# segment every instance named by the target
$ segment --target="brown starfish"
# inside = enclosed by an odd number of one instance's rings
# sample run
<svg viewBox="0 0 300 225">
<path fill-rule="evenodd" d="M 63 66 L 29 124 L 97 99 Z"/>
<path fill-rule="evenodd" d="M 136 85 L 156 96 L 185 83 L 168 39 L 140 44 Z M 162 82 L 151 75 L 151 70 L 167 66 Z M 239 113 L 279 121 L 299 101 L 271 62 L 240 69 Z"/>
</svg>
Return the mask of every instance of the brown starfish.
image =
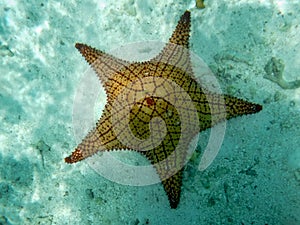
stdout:
<svg viewBox="0 0 300 225">
<path fill-rule="evenodd" d="M 149 61 L 129 63 L 86 45 L 77 43 L 76 47 L 95 71 L 105 88 L 108 100 L 102 115 L 95 128 L 91 130 L 71 155 L 65 158 L 65 163 L 75 163 L 88 157 L 99 151 L 122 150 L 134 150 L 144 154 L 155 168 L 162 182 L 170 203 L 171 208 L 176 208 L 180 199 L 183 167 L 187 160 L 187 151 L 189 143 L 197 133 L 211 127 L 217 123 L 237 116 L 259 112 L 263 106 L 230 96 L 212 93 L 203 89 L 194 77 L 189 52 L 190 12 L 186 11 L 181 17 L 176 28 L 168 42 L 160 54 Z"/>
</svg>

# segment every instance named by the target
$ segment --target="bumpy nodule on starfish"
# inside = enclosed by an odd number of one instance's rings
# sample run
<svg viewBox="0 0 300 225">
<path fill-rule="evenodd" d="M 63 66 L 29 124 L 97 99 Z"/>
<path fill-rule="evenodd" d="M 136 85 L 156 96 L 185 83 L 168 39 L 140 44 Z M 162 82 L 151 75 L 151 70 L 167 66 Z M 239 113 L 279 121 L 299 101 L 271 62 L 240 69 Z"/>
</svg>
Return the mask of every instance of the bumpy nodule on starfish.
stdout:
<svg viewBox="0 0 300 225">
<path fill-rule="evenodd" d="M 140 152 L 149 160 L 156 170 L 167 193 L 171 208 L 177 208 L 180 198 L 183 168 L 186 162 L 188 145 L 196 134 L 213 126 L 217 123 L 234 117 L 258 112 L 262 109 L 261 105 L 249 102 L 232 96 L 213 93 L 203 89 L 194 76 L 189 53 L 190 12 L 186 11 L 181 17 L 171 37 L 161 53 L 149 61 L 129 63 L 84 44 L 77 43 L 76 47 L 94 70 L 105 88 L 107 96 L 107 103 L 101 117 L 94 128 L 86 136 L 71 155 L 65 158 L 65 163 L 76 163 L 98 152 L 114 150 L 134 150 Z"/>
</svg>

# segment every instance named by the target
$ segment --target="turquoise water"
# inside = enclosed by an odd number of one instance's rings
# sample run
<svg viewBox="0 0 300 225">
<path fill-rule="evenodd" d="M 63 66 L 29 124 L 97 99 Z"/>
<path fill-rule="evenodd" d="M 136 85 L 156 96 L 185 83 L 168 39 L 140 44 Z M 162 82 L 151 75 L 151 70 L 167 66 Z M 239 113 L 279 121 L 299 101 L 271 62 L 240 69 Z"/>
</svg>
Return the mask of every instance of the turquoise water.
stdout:
<svg viewBox="0 0 300 225">
<path fill-rule="evenodd" d="M 199 224 L 300 224 L 300 89 L 297 84 L 300 72 L 299 16 L 300 6 L 294 1 L 216 1 L 205 1 L 207 7 L 201 10 L 194 7 L 194 1 L 143 1 L 139 0 L 68 2 L 48 1 L 23 2 L 0 0 L 0 116 L 1 120 L 0 139 L 1 178 L 0 183 L 0 224 Z M 86 43 L 102 50 L 109 51 L 133 42 L 154 40 L 167 41 L 175 27 L 179 18 L 187 8 L 192 14 L 190 49 L 210 67 L 218 79 L 223 92 L 263 105 L 263 110 L 257 114 L 236 118 L 227 122 L 225 138 L 217 156 L 211 165 L 204 171 L 199 171 L 198 166 L 210 132 L 201 132 L 196 153 L 185 169 L 180 203 L 177 209 L 170 209 L 167 197 L 161 184 L 142 186 L 122 185 L 104 178 L 97 173 L 85 161 L 72 165 L 65 164 L 64 159 L 74 148 L 78 142 L 73 121 L 74 100 L 83 75 L 88 67 L 73 45 L 77 42 Z M 94 113 L 99 116 L 106 99 L 102 90 Z M 131 159 L 137 157 L 124 153 L 116 157 Z M 138 157 L 138 163 L 147 163 Z"/>
</svg>

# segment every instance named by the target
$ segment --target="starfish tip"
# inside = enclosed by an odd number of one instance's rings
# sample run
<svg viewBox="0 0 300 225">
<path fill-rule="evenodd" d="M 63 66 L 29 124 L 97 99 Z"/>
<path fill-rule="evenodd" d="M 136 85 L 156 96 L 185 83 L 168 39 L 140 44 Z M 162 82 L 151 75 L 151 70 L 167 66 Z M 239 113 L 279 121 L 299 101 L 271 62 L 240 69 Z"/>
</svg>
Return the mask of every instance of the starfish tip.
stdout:
<svg viewBox="0 0 300 225">
<path fill-rule="evenodd" d="M 82 151 L 80 149 L 76 148 L 74 152 L 72 152 L 72 154 L 64 159 L 66 163 L 70 164 L 75 163 L 83 159 Z"/>
<path fill-rule="evenodd" d="M 262 106 L 262 105 L 257 104 L 253 107 L 255 107 L 255 111 L 257 112 L 261 111 L 263 107 Z"/>
<path fill-rule="evenodd" d="M 184 14 L 182 15 L 181 20 L 182 21 L 186 23 L 188 23 L 190 20 L 190 11 L 186 10 Z"/>
<path fill-rule="evenodd" d="M 88 47 L 87 45 L 80 43 L 76 43 L 75 46 L 78 50 L 79 52 L 83 53 L 85 49 L 89 48 Z"/>
</svg>

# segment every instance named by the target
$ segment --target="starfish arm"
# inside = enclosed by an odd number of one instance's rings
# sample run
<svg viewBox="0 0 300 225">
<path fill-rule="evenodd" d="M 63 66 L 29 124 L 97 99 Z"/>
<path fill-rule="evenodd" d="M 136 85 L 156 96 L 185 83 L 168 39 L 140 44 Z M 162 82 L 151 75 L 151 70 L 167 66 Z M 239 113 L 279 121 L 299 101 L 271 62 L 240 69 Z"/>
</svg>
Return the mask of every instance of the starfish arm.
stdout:
<svg viewBox="0 0 300 225">
<path fill-rule="evenodd" d="M 186 149 L 188 149 L 188 145 L 184 145 L 185 149 L 177 145 L 177 149 L 175 151 L 174 146 L 178 140 L 170 140 L 168 141 L 164 140 L 162 144 L 155 149 L 151 151 L 144 153 L 146 157 L 153 165 L 157 172 L 162 182 L 163 186 L 168 198 L 171 208 L 177 208 L 178 203 L 179 205 L 181 191 L 182 181 L 182 174 L 183 168 L 187 160 Z"/>
<path fill-rule="evenodd" d="M 182 46 L 186 48 L 189 48 L 189 40 L 190 26 L 191 20 L 190 13 L 189 11 L 185 11 L 185 12 L 181 17 L 176 27 L 176 28 L 171 37 L 169 40 L 169 43 Z"/>
<path fill-rule="evenodd" d="M 189 50 L 188 51 L 189 45 L 189 40 L 190 26 L 191 20 L 189 11 L 186 11 L 181 17 L 179 21 L 177 26 L 168 42 L 160 54 L 151 60 L 149 62 L 161 62 L 165 63 L 169 65 L 173 65 L 179 68 L 187 73 L 192 77 L 194 77 L 191 64 Z"/>
<path fill-rule="evenodd" d="M 244 115 L 249 114 L 253 114 L 258 112 L 262 110 L 262 106 L 258 104 L 249 102 L 245 100 L 234 97 L 227 95 L 222 95 L 208 92 L 208 91 L 203 92 L 203 90 L 198 87 L 193 92 L 193 89 L 189 90 L 192 96 L 197 108 L 198 116 L 200 118 L 199 123 L 200 131 L 202 131 L 212 127 L 218 123 L 235 117 Z"/>
<path fill-rule="evenodd" d="M 100 80 L 104 86 L 107 81 L 112 78 L 114 74 L 118 73 L 120 71 L 129 64 L 128 62 L 117 58 L 102 51 L 91 47 L 85 44 L 80 43 L 76 43 L 75 47 L 76 47 L 85 59 L 91 66 L 96 73 Z"/>
<path fill-rule="evenodd" d="M 181 170 L 176 173 L 176 174 L 169 178 L 168 179 L 162 180 L 162 182 L 164 189 L 168 196 L 169 204 L 170 202 L 170 207 L 173 209 L 177 208 L 178 204 L 179 204 L 181 192 L 182 180 L 182 168 Z"/>
<path fill-rule="evenodd" d="M 112 125 L 110 121 L 109 110 L 105 109 L 102 116 L 98 122 L 96 127 L 90 131 L 86 137 L 82 141 L 75 149 L 75 151 L 69 156 L 65 158 L 65 163 L 75 163 L 84 159 L 94 154 L 99 151 L 108 151 L 108 150 L 124 148 L 124 147 L 118 140 L 112 128 Z"/>
<path fill-rule="evenodd" d="M 184 166 L 188 160 L 187 151 L 191 139 L 194 135 L 191 134 L 190 138 L 185 139 L 180 141 L 180 135 L 175 131 L 181 128 L 179 126 L 175 126 L 169 130 L 169 132 L 165 138 L 160 145 L 152 150 L 144 152 L 143 153 L 146 157 L 153 165 L 157 172 L 163 185 L 165 191 L 168 197 L 169 203 L 171 208 L 175 209 L 178 205 L 180 200 L 182 181 L 182 173 Z M 173 130 L 173 132 L 170 131 Z"/>
<path fill-rule="evenodd" d="M 254 103 L 241 99 L 235 97 L 227 96 L 229 95 L 224 95 L 225 102 L 226 106 L 226 119 L 229 119 L 235 117 L 249 114 L 253 114 L 258 112 L 262 110 L 262 106 L 259 104 Z"/>
</svg>

